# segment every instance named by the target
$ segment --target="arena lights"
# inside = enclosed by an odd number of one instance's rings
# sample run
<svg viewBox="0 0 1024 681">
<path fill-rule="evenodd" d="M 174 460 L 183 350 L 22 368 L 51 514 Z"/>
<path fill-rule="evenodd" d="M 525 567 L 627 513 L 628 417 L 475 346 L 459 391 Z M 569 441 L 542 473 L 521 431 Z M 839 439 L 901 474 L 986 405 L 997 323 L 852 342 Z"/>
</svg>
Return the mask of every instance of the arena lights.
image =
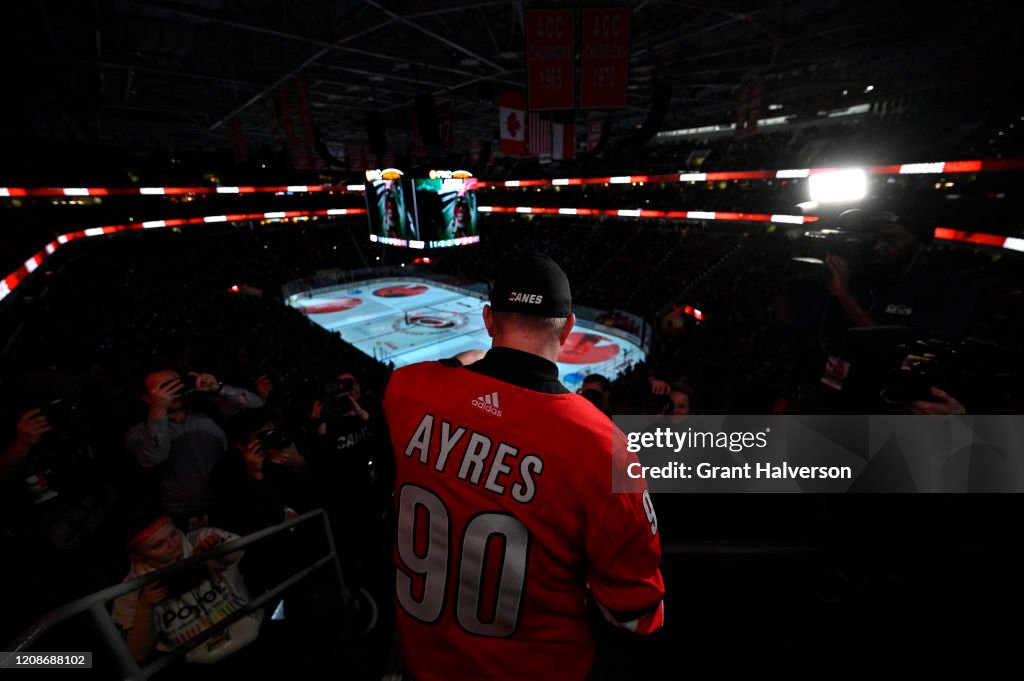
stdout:
<svg viewBox="0 0 1024 681">
<path fill-rule="evenodd" d="M 476 235 L 443 240 L 432 240 L 427 243 L 430 248 L 442 248 L 467 245 L 481 242 L 480 241 L 480 236 Z M 423 258 L 424 262 L 429 263 L 431 259 L 427 258 Z"/>
<path fill-rule="evenodd" d="M 550 214 L 559 215 L 631 217 L 648 218 L 762 222 L 773 222 L 793 224 L 805 224 L 818 221 L 817 216 L 789 215 L 777 215 L 757 213 L 690 211 L 670 211 L 639 209 L 598 209 L 569 207 L 491 206 L 478 206 L 478 212 L 485 213 Z"/>
<path fill-rule="evenodd" d="M 809 179 L 809 200 L 821 203 L 831 203 L 855 201 L 862 199 L 867 193 L 867 175 L 863 169 L 845 169 L 811 175 Z"/>
<path fill-rule="evenodd" d="M 409 247 L 410 243 L 408 240 L 404 239 L 390 237 L 380 236 L 371 233 L 369 236 L 371 242 L 381 243 L 387 245 Z"/>
<path fill-rule="evenodd" d="M 674 182 L 705 182 L 741 180 L 802 179 L 821 174 L 835 173 L 840 169 L 832 167 L 813 168 L 710 172 L 695 172 L 676 174 L 618 176 L 579 178 L 533 179 L 517 179 L 491 182 L 481 181 L 477 187 L 493 189 L 551 185 L 558 186 L 604 184 L 625 184 L 655 182 L 663 183 Z M 940 174 L 1019 170 L 1024 169 L 1024 158 L 951 161 L 870 166 L 864 170 L 871 175 Z"/>
<path fill-rule="evenodd" d="M 402 171 L 396 168 L 386 168 L 382 169 L 369 169 L 365 171 L 365 177 L 367 181 L 396 180 L 400 179 L 404 174 Z"/>
<path fill-rule="evenodd" d="M 364 191 L 364 185 L 360 184 L 344 185 L 316 185 L 258 186 L 228 186 L 222 185 L 210 186 L 172 187 L 44 187 L 31 188 L 17 187 L 0 187 L 0 197 L 12 198 L 25 197 L 70 197 L 101 196 L 147 196 L 228 194 L 232 195 L 261 194 L 314 193 L 327 191 L 350 192 Z"/>
<path fill-rule="evenodd" d="M 45 245 L 43 249 L 27 260 L 16 270 L 0 281 L 0 301 L 7 296 L 61 246 L 78 239 L 96 237 L 128 231 L 173 227 L 186 225 L 255 220 L 303 219 L 339 215 L 336 211 L 343 210 L 345 215 L 365 214 L 366 210 L 362 208 L 304 211 L 269 212 L 257 213 L 220 215 L 181 219 L 166 219 L 89 228 L 60 235 L 54 240 Z"/>
<path fill-rule="evenodd" d="M 1024 252 L 1024 239 L 1013 237 L 960 230 L 942 227 L 938 227 L 934 231 L 933 235 L 935 239 L 960 242 Z"/>
<path fill-rule="evenodd" d="M 464 170 L 437 170 L 431 169 L 428 173 L 428 179 L 468 179 L 473 177 L 471 172 Z"/>
<path fill-rule="evenodd" d="M 363 184 L 339 185 L 234 186 L 148 187 L 66 187 L 25 188 L 21 187 L 0 187 L 0 198 L 60 196 L 132 196 L 230 194 L 240 195 L 266 193 L 277 194 L 322 192 L 326 191 L 353 192 L 366 191 Z M 834 172 L 837 168 L 808 168 L 798 169 L 736 171 L 673 174 L 543 179 L 514 179 L 501 181 L 479 182 L 478 188 L 510 188 L 553 185 L 560 186 L 598 184 L 625 184 L 655 182 L 689 182 L 803 178 L 823 173 Z M 872 175 L 935 174 L 1020 170 L 1024 168 L 1024 158 L 948 161 L 871 166 L 865 170 Z M 463 175 L 466 171 L 450 171 L 453 178 Z M 381 173 L 397 169 L 383 169 Z"/>
</svg>

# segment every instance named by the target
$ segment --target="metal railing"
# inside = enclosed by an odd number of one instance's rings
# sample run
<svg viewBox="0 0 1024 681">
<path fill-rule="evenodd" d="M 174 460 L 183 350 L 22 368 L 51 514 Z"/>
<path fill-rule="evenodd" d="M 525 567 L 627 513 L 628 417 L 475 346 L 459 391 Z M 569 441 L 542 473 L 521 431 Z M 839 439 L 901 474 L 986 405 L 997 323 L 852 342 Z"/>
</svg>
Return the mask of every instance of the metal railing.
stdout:
<svg viewBox="0 0 1024 681">
<path fill-rule="evenodd" d="M 350 597 L 346 589 L 328 517 L 324 509 L 318 509 L 252 534 L 131 580 L 96 592 L 66 604 L 44 615 L 3 649 L 11 654 L 24 651 L 56 625 L 84 612 L 88 613 L 113 657 L 122 678 L 131 681 L 143 681 L 150 678 L 210 638 L 257 610 L 289 588 L 326 564 L 333 563 L 338 582 L 343 610 L 349 610 Z M 156 580 L 169 578 L 199 563 L 234 552 L 256 542 L 291 529 L 297 525 L 321 517 L 327 544 L 327 553 L 296 571 L 277 585 L 249 602 L 241 608 L 143 667 L 136 661 L 106 607 L 106 603 L 139 589 Z"/>
</svg>

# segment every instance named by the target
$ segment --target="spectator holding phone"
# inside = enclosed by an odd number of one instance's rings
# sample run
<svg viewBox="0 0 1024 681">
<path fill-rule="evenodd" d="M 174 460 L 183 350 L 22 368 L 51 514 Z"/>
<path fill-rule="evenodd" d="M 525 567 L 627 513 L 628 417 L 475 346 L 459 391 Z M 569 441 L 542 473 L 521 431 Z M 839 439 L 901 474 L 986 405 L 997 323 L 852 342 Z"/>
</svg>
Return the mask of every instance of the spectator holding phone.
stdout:
<svg viewBox="0 0 1024 681">
<path fill-rule="evenodd" d="M 209 416 L 193 407 L 192 401 L 202 395 L 218 395 L 241 409 L 257 408 L 265 404 L 260 397 L 244 389 L 223 385 L 211 374 L 190 372 L 184 376 L 166 368 L 145 375 L 142 400 L 149 407 L 145 421 L 134 426 L 125 435 L 126 448 L 142 467 L 158 469 L 161 497 L 164 510 L 190 526 L 204 526 L 203 518 L 213 506 L 214 498 L 209 481 L 211 471 L 227 450 L 227 438 L 222 428 Z"/>
</svg>

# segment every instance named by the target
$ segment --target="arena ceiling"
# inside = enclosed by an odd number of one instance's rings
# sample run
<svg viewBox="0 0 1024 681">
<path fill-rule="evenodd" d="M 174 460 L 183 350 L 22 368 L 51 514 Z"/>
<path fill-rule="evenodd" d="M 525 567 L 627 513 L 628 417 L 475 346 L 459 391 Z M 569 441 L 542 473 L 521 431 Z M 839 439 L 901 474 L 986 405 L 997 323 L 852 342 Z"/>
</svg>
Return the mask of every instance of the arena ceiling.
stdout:
<svg viewBox="0 0 1024 681">
<path fill-rule="evenodd" d="M 268 143 L 273 134 L 273 114 L 268 102 L 277 90 L 301 75 L 308 83 L 313 119 L 330 141 L 365 141 L 367 116 L 382 116 L 391 142 L 399 144 L 409 135 L 413 97 L 424 93 L 452 103 L 456 144 L 475 138 L 490 138 L 495 127 L 498 90 L 525 86 L 524 14 L 530 7 L 585 7 L 584 3 L 443 0 L 439 2 L 195 0 L 99 0 L 72 2 L 45 1 L 11 5 L 3 48 L 8 68 L 7 106 L 0 133 L 7 136 L 92 140 L 126 146 L 155 144 L 227 149 L 229 121 L 236 116 L 248 144 Z M 627 108 L 601 114 L 630 127 L 644 121 L 658 84 L 672 86 L 666 127 L 727 120 L 743 81 L 760 75 L 769 101 L 793 108 L 846 89 L 859 96 L 870 83 L 879 97 L 986 81 L 997 87 L 1016 77 L 1021 32 L 1010 2 L 965 2 L 902 3 L 889 1 L 785 0 L 765 3 L 746 0 L 649 0 L 633 3 L 600 3 L 634 7 Z"/>
</svg>

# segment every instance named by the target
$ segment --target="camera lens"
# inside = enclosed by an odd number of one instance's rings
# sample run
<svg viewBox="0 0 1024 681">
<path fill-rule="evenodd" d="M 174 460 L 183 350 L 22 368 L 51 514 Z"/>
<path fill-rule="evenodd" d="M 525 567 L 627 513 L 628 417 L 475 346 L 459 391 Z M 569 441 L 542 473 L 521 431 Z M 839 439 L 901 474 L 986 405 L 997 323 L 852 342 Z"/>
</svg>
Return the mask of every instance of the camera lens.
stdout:
<svg viewBox="0 0 1024 681">
<path fill-rule="evenodd" d="M 287 449 L 292 443 L 292 438 L 286 431 L 279 429 L 272 429 L 259 434 L 259 440 L 262 446 L 267 449 L 280 450 Z"/>
</svg>

